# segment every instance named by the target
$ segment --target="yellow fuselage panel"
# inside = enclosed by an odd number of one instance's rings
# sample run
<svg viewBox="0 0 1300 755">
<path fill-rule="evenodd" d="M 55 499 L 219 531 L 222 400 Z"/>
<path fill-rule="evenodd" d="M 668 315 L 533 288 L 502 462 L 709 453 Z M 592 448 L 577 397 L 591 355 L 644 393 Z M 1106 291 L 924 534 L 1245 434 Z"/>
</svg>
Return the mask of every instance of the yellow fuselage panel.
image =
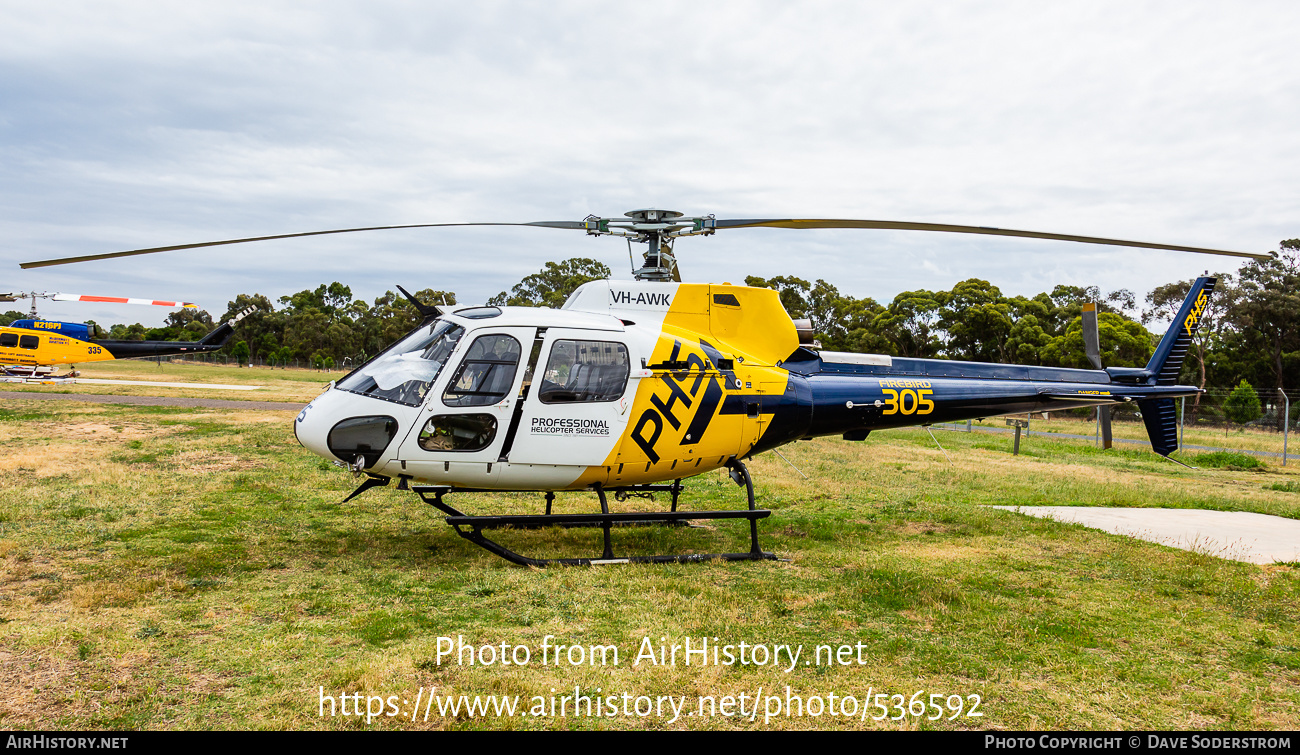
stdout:
<svg viewBox="0 0 1300 755">
<path fill-rule="evenodd" d="M 772 365 L 789 357 L 799 345 L 798 335 L 792 320 L 780 302 L 779 293 L 771 289 L 724 285 L 710 285 L 709 289 L 711 297 L 709 331 L 716 340 L 718 348 L 744 356 L 747 362 Z M 734 297 L 739 305 L 731 305 L 729 297 Z M 671 324 L 672 312 L 665 324 Z"/>
<path fill-rule="evenodd" d="M 579 482 L 618 486 L 640 484 L 693 475 L 726 465 L 727 460 L 750 452 L 770 422 L 773 402 L 761 400 L 764 395 L 785 393 L 789 372 L 774 365 L 798 348 L 798 336 L 775 291 L 744 287 L 682 284 L 677 292 L 647 364 L 650 369 L 638 382 L 626 429 L 603 466 L 589 469 Z M 719 370 L 718 358 L 730 360 L 730 369 Z"/>
<path fill-rule="evenodd" d="M 12 346 L 0 345 L 0 364 L 47 366 L 73 364 L 114 359 L 113 355 L 102 347 L 89 342 L 54 333 L 18 328 L 0 327 L 0 333 L 7 335 L 12 334 L 17 339 Z M 37 344 L 35 348 L 23 348 L 23 342 L 30 344 L 34 338 Z M 5 338 L 5 343 L 13 339 Z"/>
</svg>

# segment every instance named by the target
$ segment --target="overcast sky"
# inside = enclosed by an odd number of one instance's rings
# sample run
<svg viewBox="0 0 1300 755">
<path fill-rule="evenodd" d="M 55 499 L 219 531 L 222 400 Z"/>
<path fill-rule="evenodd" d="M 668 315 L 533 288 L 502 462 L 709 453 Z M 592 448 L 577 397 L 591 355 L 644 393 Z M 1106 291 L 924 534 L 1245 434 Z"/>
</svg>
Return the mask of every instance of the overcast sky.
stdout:
<svg viewBox="0 0 1300 755">
<path fill-rule="evenodd" d="M 1300 11 L 1296 2 L 747 2 L 731 3 L 129 2 L 43 3 L 0 1 L 0 288 L 190 300 L 220 315 L 236 293 L 286 294 L 338 279 L 368 301 L 397 285 L 455 290 L 463 302 L 482 301 L 552 260 L 591 255 L 629 278 L 626 243 L 558 230 L 486 228 L 397 231 L 260 243 L 21 271 L 18 262 L 178 243 L 342 227 L 432 222 L 570 220 L 653 206 L 721 217 L 833 217 L 962 223 L 1264 252 L 1300 234 L 1300 78 L 1294 42 Z M 824 278 L 845 293 L 888 301 L 901 290 L 946 289 L 969 276 L 989 280 L 1009 295 L 1038 293 L 1059 283 L 1133 289 L 1140 297 L 1158 284 L 1237 266 L 1237 259 L 1030 240 L 879 231 L 754 229 L 680 241 L 677 252 L 687 281 L 741 282 L 747 274 Z M 137 308 L 46 303 L 41 314 L 62 319 L 158 323 L 166 313 Z"/>
</svg>

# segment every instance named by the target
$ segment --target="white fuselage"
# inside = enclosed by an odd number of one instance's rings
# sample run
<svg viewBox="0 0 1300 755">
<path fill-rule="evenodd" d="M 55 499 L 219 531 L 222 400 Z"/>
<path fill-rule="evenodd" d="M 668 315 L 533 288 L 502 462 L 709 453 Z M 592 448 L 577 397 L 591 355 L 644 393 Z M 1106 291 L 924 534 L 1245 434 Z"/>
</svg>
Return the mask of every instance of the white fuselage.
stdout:
<svg viewBox="0 0 1300 755">
<path fill-rule="evenodd" d="M 654 348 L 676 284 L 599 281 L 580 288 L 562 310 L 518 307 L 459 309 L 472 317 L 453 312 L 438 319 L 462 329 L 451 351 L 436 367 L 416 354 L 401 355 L 387 352 L 327 389 L 302 411 L 295 422 L 295 435 L 304 446 L 323 457 L 353 464 L 359 454 L 365 458 L 361 466 L 368 473 L 395 478 L 406 477 L 417 483 L 493 489 L 561 489 L 582 485 L 584 475 L 606 463 L 626 429 L 639 382 L 652 374 L 643 367 Z M 538 390 L 558 344 L 564 349 L 626 350 L 619 360 L 627 375 L 614 397 L 608 388 L 592 400 L 539 400 Z M 508 384 L 499 381 L 491 395 L 457 395 L 455 381 L 468 382 L 461 365 L 472 360 L 474 343 L 506 344 L 516 358 Z M 407 377 L 432 378 L 419 394 L 372 389 L 372 395 L 339 387 L 369 373 L 393 383 Z M 339 423 L 366 417 L 386 418 L 372 421 L 376 440 L 340 451 Z M 452 448 L 429 434 L 440 423 L 460 428 L 468 424 L 491 438 L 479 436 L 461 448 Z M 562 377 L 581 370 L 576 365 L 564 371 Z M 532 396 L 525 400 L 525 385 L 532 385 Z M 384 434 L 392 437 L 379 449 Z M 604 371 L 617 372 L 617 364 Z"/>
</svg>

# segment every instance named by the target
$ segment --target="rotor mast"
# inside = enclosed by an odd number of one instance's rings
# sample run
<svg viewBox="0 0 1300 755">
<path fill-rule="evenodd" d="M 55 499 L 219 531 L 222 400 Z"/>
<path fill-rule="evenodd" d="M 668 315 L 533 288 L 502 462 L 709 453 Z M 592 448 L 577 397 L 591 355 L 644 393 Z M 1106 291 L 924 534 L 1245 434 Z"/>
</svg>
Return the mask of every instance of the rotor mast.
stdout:
<svg viewBox="0 0 1300 755">
<path fill-rule="evenodd" d="M 0 293 L 0 303 L 8 303 L 15 302 L 19 299 L 30 299 L 31 303 L 29 318 L 34 320 L 40 319 L 37 313 L 37 298 L 48 298 L 52 299 L 54 295 L 47 293 L 32 292 Z"/>
<path fill-rule="evenodd" d="M 650 208 L 626 212 L 624 218 L 603 218 L 593 215 L 586 217 L 581 225 L 588 235 L 597 236 L 608 235 L 626 237 L 630 242 L 645 243 L 647 248 L 643 255 L 643 266 L 632 271 L 635 279 L 639 281 L 680 282 L 681 277 L 673 249 L 673 242 L 679 236 L 710 235 L 716 231 L 715 215 L 688 217 L 678 211 Z"/>
</svg>

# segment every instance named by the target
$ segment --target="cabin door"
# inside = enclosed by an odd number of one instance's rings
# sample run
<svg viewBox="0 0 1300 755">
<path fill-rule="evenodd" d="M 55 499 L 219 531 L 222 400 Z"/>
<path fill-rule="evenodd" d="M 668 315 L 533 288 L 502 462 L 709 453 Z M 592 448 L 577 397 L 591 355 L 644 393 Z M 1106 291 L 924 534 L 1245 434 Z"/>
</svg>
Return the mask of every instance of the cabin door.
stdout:
<svg viewBox="0 0 1300 755">
<path fill-rule="evenodd" d="M 586 468 L 604 465 L 624 432 L 635 386 L 630 384 L 630 367 L 635 356 L 620 332 L 550 328 L 546 332 L 535 371 L 508 457 L 512 467 L 522 464 L 561 465 L 580 475 Z"/>
<path fill-rule="evenodd" d="M 489 487 L 501 470 L 499 461 L 515 410 L 524 376 L 527 355 L 533 344 L 535 328 L 502 327 L 477 330 L 463 339 L 467 344 L 458 347 L 451 369 L 444 371 L 427 396 L 418 421 L 404 440 L 400 453 L 399 469 L 390 468 L 389 472 L 429 482 L 451 484 L 461 487 Z"/>
</svg>

